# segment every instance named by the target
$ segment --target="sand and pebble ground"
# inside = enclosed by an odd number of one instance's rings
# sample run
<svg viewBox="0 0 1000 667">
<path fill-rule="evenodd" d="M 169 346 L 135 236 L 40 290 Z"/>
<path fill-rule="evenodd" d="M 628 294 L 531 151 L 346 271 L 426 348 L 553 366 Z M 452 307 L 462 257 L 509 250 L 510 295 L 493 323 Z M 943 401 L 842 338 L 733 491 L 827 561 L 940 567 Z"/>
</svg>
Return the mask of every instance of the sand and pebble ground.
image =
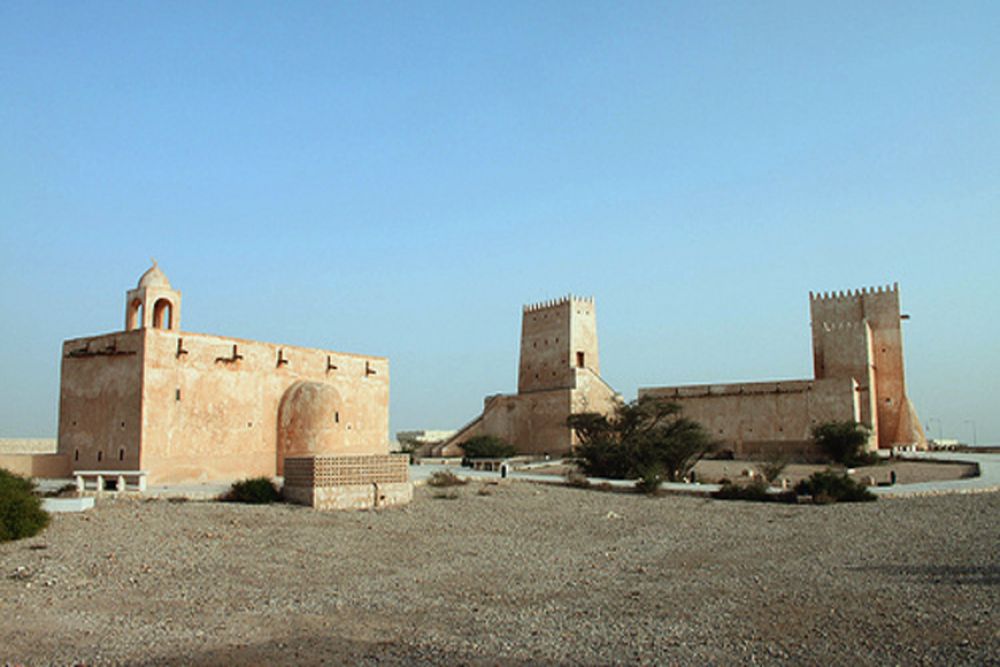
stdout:
<svg viewBox="0 0 1000 667">
<path fill-rule="evenodd" d="M 0 545 L 0 663 L 39 665 L 170 664 L 525 664 L 1000 664 L 1000 632 L 996 614 L 1000 597 L 1000 494 L 957 495 L 832 506 L 799 506 L 729 502 L 678 496 L 651 498 L 516 482 L 502 485 L 469 484 L 447 499 L 439 489 L 419 488 L 414 503 L 405 509 L 325 514 L 289 505 L 256 507 L 207 502 L 103 500 L 89 513 L 55 516 L 51 527 L 37 538 Z"/>
</svg>

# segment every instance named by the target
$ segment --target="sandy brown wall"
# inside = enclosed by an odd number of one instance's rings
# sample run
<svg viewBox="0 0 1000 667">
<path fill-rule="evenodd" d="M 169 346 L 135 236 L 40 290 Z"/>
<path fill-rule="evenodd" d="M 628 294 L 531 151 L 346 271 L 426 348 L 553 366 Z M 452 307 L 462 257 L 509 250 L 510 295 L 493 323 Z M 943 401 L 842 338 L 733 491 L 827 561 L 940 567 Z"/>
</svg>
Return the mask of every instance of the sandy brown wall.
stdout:
<svg viewBox="0 0 1000 667">
<path fill-rule="evenodd" d="M 849 378 L 813 381 L 794 381 L 651 388 L 639 389 L 639 397 L 653 397 L 678 403 L 682 407 L 683 415 L 700 423 L 727 448 L 738 454 L 757 452 L 773 443 L 785 443 L 785 448 L 802 449 L 810 441 L 812 426 L 826 421 L 856 419 L 856 383 Z"/>
<path fill-rule="evenodd" d="M 4 469 L 23 476 L 39 478 L 65 478 L 70 476 L 70 462 L 66 456 L 59 454 L 0 454 L 0 469 Z"/>
<path fill-rule="evenodd" d="M 66 456 L 71 468 L 79 470 L 138 470 L 140 464 L 142 331 L 133 331 L 65 341 L 62 351 L 59 416 L 58 452 Z"/>
<path fill-rule="evenodd" d="M 256 475 L 274 475 L 277 470 L 278 410 L 284 393 L 297 381 L 308 380 L 332 385 L 341 399 L 338 427 L 343 428 L 342 442 L 353 451 L 376 453 L 388 452 L 389 365 L 387 359 L 198 334 L 148 330 L 146 341 L 146 362 L 143 394 L 146 408 L 143 417 L 143 465 L 153 472 L 151 483 L 190 481 L 226 480 Z M 239 358 L 234 360 L 233 345 Z"/>
<path fill-rule="evenodd" d="M 580 355 L 583 356 L 583 366 L 599 376 L 600 372 L 599 348 L 596 321 L 596 304 L 589 300 L 574 300 L 569 304 L 572 310 L 570 333 L 570 343 L 568 364 L 575 367 L 579 367 Z"/>
<path fill-rule="evenodd" d="M 888 448 L 900 444 L 911 444 L 916 438 L 923 445 L 923 431 L 910 425 L 919 422 L 908 401 L 906 393 L 900 303 L 898 286 L 829 295 L 817 295 L 810 298 L 816 378 L 853 376 L 866 388 L 871 387 L 871 400 L 863 403 L 863 421 L 876 426 L 879 447 Z M 869 404 L 875 408 L 869 417 Z M 869 372 L 872 368 L 873 372 L 869 383 Z"/>
<path fill-rule="evenodd" d="M 569 450 L 571 434 L 566 422 L 571 402 L 571 389 L 559 389 L 550 391 L 539 391 L 515 395 L 497 397 L 488 404 L 483 416 L 482 432 L 503 438 L 515 446 L 519 453 L 532 454 L 548 453 L 555 455 Z"/>
<path fill-rule="evenodd" d="M 518 393 L 548 389 L 569 387 L 573 378 L 568 352 L 570 344 L 570 320 L 571 304 L 566 301 L 556 305 L 528 310 L 523 313 L 518 379 Z"/>
</svg>

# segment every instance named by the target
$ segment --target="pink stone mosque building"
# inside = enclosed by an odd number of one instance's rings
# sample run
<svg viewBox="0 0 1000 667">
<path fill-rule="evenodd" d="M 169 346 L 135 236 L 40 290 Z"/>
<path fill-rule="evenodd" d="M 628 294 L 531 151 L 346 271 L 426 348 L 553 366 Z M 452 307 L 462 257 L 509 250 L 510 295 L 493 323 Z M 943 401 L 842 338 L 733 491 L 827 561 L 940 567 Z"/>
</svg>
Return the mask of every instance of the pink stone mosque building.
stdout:
<svg viewBox="0 0 1000 667">
<path fill-rule="evenodd" d="M 66 462 L 67 472 L 100 470 L 113 478 L 114 471 L 143 472 L 151 485 L 226 481 L 255 476 L 285 476 L 286 495 L 313 505 L 367 506 L 407 501 L 410 493 L 405 457 L 388 454 L 389 364 L 387 358 L 260 342 L 181 330 L 181 295 L 155 263 L 126 294 L 124 331 L 68 340 L 63 344 L 59 414 L 58 453 Z"/>
</svg>

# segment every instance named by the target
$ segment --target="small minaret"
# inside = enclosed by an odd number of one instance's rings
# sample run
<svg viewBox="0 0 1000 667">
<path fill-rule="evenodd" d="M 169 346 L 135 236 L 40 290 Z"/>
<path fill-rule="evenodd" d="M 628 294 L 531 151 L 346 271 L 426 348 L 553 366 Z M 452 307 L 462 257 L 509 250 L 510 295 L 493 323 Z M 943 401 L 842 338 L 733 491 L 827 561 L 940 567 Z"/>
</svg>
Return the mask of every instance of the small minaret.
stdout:
<svg viewBox="0 0 1000 667">
<path fill-rule="evenodd" d="M 129 331 L 142 328 L 154 328 L 172 330 L 180 330 L 181 293 L 173 289 L 167 278 L 153 259 L 153 265 L 140 278 L 136 288 L 128 291 L 126 295 L 126 317 L 125 330 Z"/>
<path fill-rule="evenodd" d="M 593 298 L 583 298 L 569 295 L 559 299 L 525 306 L 523 310 L 520 359 L 518 381 L 518 393 L 570 388 L 574 386 L 576 369 L 588 369 L 596 375 L 600 374 L 595 302 Z"/>
</svg>

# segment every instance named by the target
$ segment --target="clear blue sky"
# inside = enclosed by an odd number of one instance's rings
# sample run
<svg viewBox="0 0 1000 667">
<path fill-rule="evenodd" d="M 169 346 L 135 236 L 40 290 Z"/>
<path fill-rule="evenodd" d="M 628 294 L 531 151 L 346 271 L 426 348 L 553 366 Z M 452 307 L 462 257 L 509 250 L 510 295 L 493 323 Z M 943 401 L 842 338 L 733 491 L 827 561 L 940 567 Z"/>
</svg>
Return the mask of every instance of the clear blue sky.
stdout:
<svg viewBox="0 0 1000 667">
<path fill-rule="evenodd" d="M 479 412 L 485 394 L 515 390 L 520 305 L 570 292 L 596 295 L 604 376 L 628 398 L 647 385 L 811 377 L 807 292 L 901 283 L 910 396 L 933 433 L 970 440 L 974 419 L 980 443 L 1000 441 L 1000 2 L 402 2 L 396 3 L 6 2 L 0 11 L 0 436 L 53 436 L 56 430 L 60 341 L 122 328 L 125 295 L 154 255 L 183 296 L 184 329 L 391 357 L 393 429 L 456 427 Z"/>
</svg>

